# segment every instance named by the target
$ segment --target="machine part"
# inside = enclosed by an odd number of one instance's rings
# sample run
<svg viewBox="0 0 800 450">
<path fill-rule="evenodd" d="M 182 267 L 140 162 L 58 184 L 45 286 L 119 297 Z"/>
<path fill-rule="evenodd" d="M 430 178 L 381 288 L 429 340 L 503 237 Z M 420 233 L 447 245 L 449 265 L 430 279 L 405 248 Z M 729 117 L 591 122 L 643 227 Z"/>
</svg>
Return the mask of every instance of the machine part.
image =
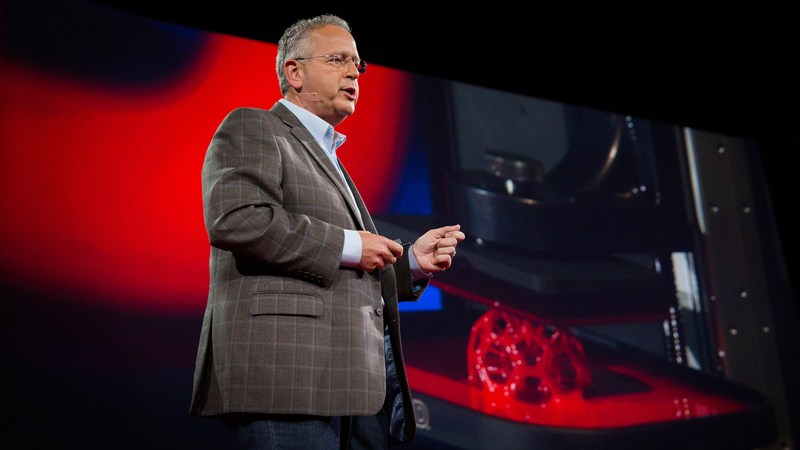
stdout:
<svg viewBox="0 0 800 450">
<path fill-rule="evenodd" d="M 545 170 L 542 163 L 535 159 L 527 157 L 523 155 L 509 152 L 493 151 L 487 151 L 484 156 L 487 164 L 489 173 L 494 176 L 503 179 L 511 179 L 518 182 L 522 182 L 541 183 L 544 179 Z"/>
<path fill-rule="evenodd" d="M 582 345 L 578 339 L 566 328 L 554 326 L 536 325 L 527 320 L 496 309 L 490 309 L 476 321 L 472 328 L 467 353 L 469 380 L 490 396 L 504 397 L 526 402 L 543 404 L 567 393 L 582 392 L 591 385 L 591 378 Z"/>
</svg>

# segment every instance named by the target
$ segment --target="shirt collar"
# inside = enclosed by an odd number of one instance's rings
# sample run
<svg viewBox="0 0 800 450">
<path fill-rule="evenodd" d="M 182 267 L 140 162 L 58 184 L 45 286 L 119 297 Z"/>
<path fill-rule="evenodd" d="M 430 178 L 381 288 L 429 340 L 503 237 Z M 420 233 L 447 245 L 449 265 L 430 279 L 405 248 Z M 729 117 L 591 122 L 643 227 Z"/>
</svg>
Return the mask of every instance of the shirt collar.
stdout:
<svg viewBox="0 0 800 450">
<path fill-rule="evenodd" d="M 301 122 L 309 131 L 321 147 L 330 155 L 335 155 L 336 150 L 345 142 L 346 136 L 335 131 L 332 126 L 319 117 L 307 110 L 285 99 L 279 99 L 279 102 L 288 108 Z"/>
</svg>

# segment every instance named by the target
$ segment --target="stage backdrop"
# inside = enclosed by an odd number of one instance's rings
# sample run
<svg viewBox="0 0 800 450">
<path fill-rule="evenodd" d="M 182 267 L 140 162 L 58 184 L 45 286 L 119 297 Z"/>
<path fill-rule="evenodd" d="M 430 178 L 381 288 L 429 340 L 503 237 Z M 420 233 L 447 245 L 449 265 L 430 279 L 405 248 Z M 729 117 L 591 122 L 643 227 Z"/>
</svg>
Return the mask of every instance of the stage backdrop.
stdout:
<svg viewBox="0 0 800 450">
<path fill-rule="evenodd" d="M 270 108 L 280 97 L 275 69 L 276 45 L 169 24 L 86 1 L 0 2 L 0 196 L 3 211 L 0 223 L 0 279 L 4 311 L 4 368 L 12 383 L 10 428 L 22 436 L 35 436 L 44 445 L 81 445 L 86 448 L 225 448 L 235 442 L 227 428 L 188 416 L 193 365 L 207 295 L 209 246 L 203 223 L 200 173 L 205 152 L 216 127 L 231 109 L 241 106 Z M 372 64 L 360 81 L 361 94 L 356 114 L 338 128 L 349 137 L 339 154 L 372 211 L 378 213 L 398 204 L 415 204 L 404 200 L 400 184 L 405 177 L 400 154 L 408 138 L 410 74 Z M 413 206 L 425 208 L 426 200 Z"/>
<path fill-rule="evenodd" d="M 270 108 L 280 97 L 275 71 L 276 45 L 165 23 L 83 0 L 0 2 L 0 198 L 3 212 L 0 220 L 3 368 L 8 391 L 9 434 L 51 448 L 236 449 L 235 432 L 218 422 L 188 416 L 195 354 L 207 295 L 209 246 L 203 223 L 200 174 L 205 152 L 217 126 L 231 109 L 243 106 Z M 476 224 L 459 250 L 459 265 L 436 277 L 420 302 L 403 306 L 404 352 L 420 425 L 414 448 L 525 448 L 530 441 L 559 448 L 638 448 L 653 442 L 733 442 L 754 448 L 770 437 L 769 411 L 757 394 L 664 358 L 664 340 L 678 335 L 670 326 L 676 294 L 670 259 L 618 260 L 605 253 L 584 259 L 562 252 L 568 243 L 602 247 L 637 237 L 643 230 L 678 241 L 672 257 L 688 262 L 682 221 L 674 234 L 669 220 L 621 234 L 617 226 L 637 224 L 609 219 L 607 208 L 575 210 L 568 201 L 546 212 L 546 233 L 526 228 L 531 202 L 510 178 L 495 193 L 495 171 L 485 169 L 486 155 L 506 157 L 507 148 L 541 159 L 548 176 L 569 160 L 571 137 L 594 144 L 597 130 L 571 127 L 586 112 L 577 107 L 433 79 L 372 64 L 359 81 L 361 92 L 356 114 L 337 128 L 348 138 L 339 153 L 384 234 L 409 240 L 429 228 L 449 223 L 450 204 Z M 647 160 L 631 166 L 613 193 L 633 200 L 624 211 L 657 211 L 655 191 L 674 201 L 665 212 L 684 211 L 678 176 L 660 180 L 654 170 L 672 166 Z M 647 159 L 658 154 L 648 120 L 595 111 L 603 137 L 606 118 L 613 118 L 612 150 Z M 476 205 L 510 214 L 482 214 Z M 566 181 L 574 181 L 572 166 L 567 163 Z M 746 421 L 748 426 L 732 426 L 731 418 Z"/>
</svg>

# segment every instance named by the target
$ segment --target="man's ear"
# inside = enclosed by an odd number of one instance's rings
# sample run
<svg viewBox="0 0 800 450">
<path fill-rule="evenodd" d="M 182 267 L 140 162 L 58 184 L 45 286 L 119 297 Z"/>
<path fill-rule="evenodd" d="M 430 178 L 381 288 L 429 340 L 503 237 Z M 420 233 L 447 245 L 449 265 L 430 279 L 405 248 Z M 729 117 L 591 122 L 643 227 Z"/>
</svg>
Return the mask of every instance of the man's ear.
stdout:
<svg viewBox="0 0 800 450">
<path fill-rule="evenodd" d="M 303 76 L 302 65 L 296 61 L 292 60 L 287 60 L 284 65 L 284 70 L 287 80 L 292 87 L 296 90 L 300 89 L 303 84 Z"/>
</svg>

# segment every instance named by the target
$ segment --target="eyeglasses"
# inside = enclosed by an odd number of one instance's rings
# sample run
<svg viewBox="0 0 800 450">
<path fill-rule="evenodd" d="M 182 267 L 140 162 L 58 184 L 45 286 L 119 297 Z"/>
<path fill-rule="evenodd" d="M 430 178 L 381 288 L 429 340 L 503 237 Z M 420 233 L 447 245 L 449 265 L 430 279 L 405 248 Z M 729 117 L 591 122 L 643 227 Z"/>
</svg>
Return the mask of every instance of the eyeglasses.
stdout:
<svg viewBox="0 0 800 450">
<path fill-rule="evenodd" d="M 342 68 L 344 65 L 352 63 L 356 66 L 357 70 L 360 74 L 364 74 L 366 72 L 367 64 L 365 60 L 339 54 L 334 54 L 332 55 L 323 55 L 307 57 L 294 58 L 295 60 L 300 61 L 323 58 L 327 59 L 325 62 L 337 68 Z"/>
</svg>

